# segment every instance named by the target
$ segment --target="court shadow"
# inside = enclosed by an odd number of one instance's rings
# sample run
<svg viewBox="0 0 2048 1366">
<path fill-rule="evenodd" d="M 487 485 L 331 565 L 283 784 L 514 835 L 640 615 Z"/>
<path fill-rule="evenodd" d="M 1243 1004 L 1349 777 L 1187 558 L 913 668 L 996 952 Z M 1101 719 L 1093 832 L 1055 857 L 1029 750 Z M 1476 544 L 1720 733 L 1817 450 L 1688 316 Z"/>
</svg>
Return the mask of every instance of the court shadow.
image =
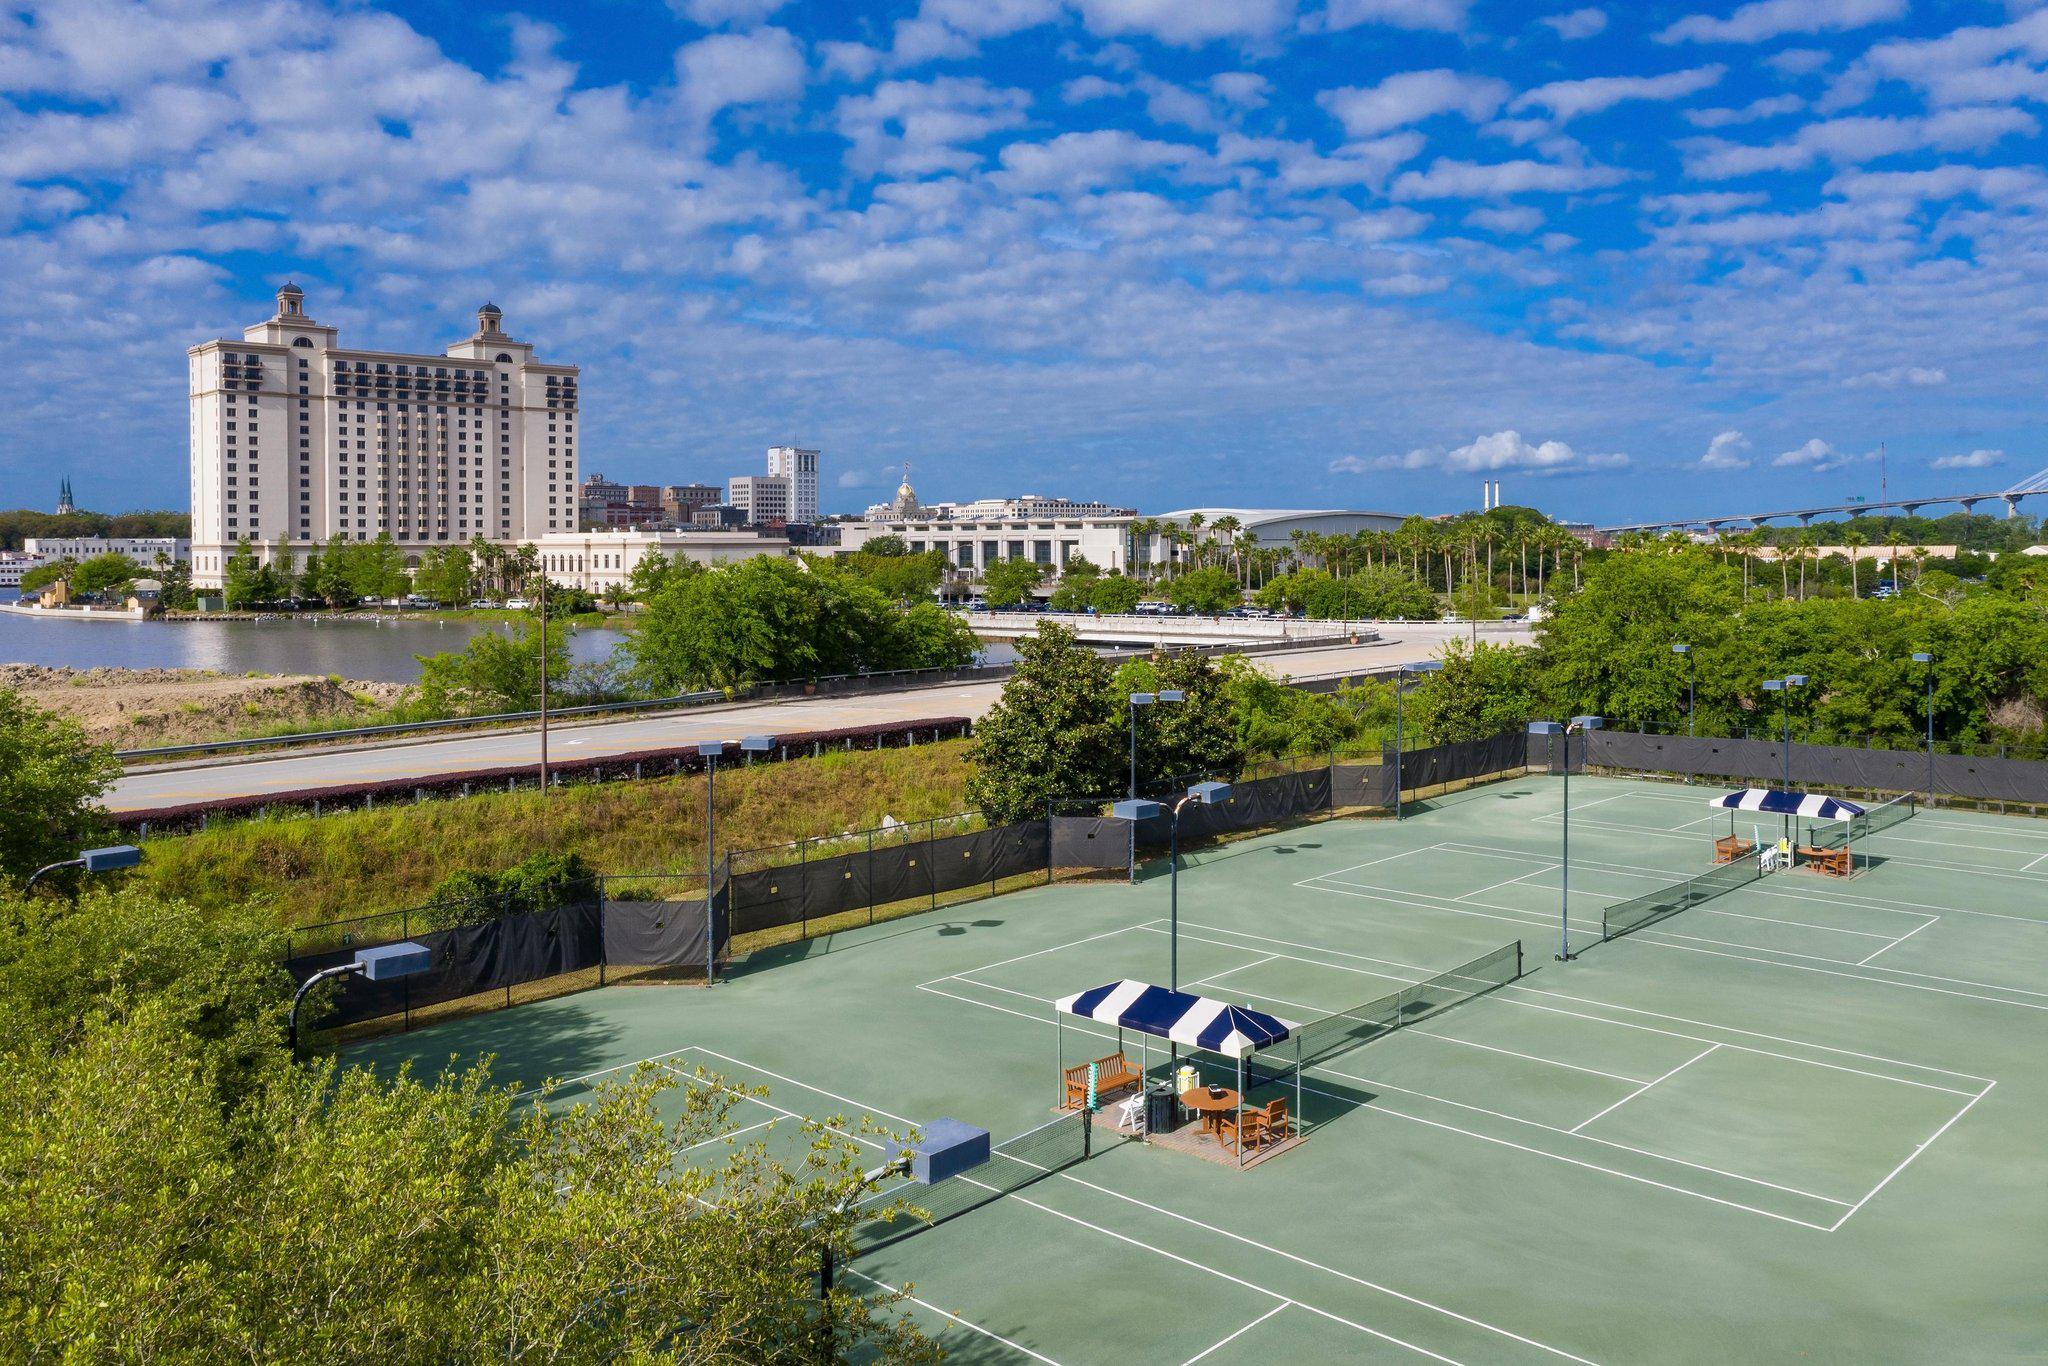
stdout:
<svg viewBox="0 0 2048 1366">
<path fill-rule="evenodd" d="M 416 1076 L 432 1077 L 448 1066 L 464 1067 L 489 1054 L 493 1059 L 491 1073 L 494 1084 L 516 1083 L 521 1088 L 536 1086 L 547 1079 L 578 1076 L 618 1061 L 621 1029 L 574 997 L 525 1004 L 438 1024 L 417 1031 L 366 1040 L 342 1049 L 337 1056 L 342 1066 L 369 1066 L 386 1075 L 409 1061 Z M 617 989 L 700 993 L 702 986 L 623 987 Z"/>
<path fill-rule="evenodd" d="M 1005 920 L 985 917 L 973 920 L 945 920 L 934 925 L 928 918 L 931 913 L 925 912 L 916 917 L 917 923 L 905 923 L 894 929 L 877 933 L 861 933 L 859 939 L 846 939 L 853 931 L 844 931 L 762 948 L 728 964 L 723 976 L 738 977 L 835 953 L 852 952 L 869 945 L 880 944 L 905 936 L 933 933 L 949 937 L 964 935 L 978 929 L 995 929 L 1006 924 Z M 865 931 L 870 927 L 862 926 L 858 930 Z"/>
</svg>

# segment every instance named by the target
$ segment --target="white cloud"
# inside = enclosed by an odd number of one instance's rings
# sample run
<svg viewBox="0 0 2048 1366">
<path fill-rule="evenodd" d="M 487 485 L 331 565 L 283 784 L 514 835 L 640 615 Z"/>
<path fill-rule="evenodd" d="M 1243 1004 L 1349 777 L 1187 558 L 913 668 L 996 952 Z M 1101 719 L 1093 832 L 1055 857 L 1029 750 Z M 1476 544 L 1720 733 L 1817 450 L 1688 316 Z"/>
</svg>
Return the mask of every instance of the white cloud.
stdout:
<svg viewBox="0 0 2048 1366">
<path fill-rule="evenodd" d="M 801 95 L 805 70 L 804 58 L 793 35 L 782 28 L 768 27 L 742 33 L 716 33 L 681 47 L 675 57 L 680 100 L 696 119 L 707 122 L 724 108 L 792 99 Z"/>
<path fill-rule="evenodd" d="M 1424 172 L 1406 172 L 1397 178 L 1391 190 L 1392 197 L 1405 200 L 1439 198 L 1498 198 L 1524 193 L 1565 193 L 1610 187 L 1627 180 L 1627 173 L 1611 167 L 1567 165 L 1526 160 L 1486 164 L 1439 158 Z"/>
<path fill-rule="evenodd" d="M 1541 226 L 1545 220 L 1541 211 L 1529 206 L 1504 206 L 1478 208 L 1465 215 L 1464 222 L 1468 225 L 1503 234 L 1517 235 L 1529 233 Z"/>
<path fill-rule="evenodd" d="M 1101 99 L 1117 98 L 1129 93 L 1130 87 L 1106 79 L 1091 73 L 1066 82 L 1060 89 L 1062 101 L 1070 105 L 1090 102 Z"/>
<path fill-rule="evenodd" d="M 1266 77 L 1250 72 L 1234 71 L 1216 74 L 1209 79 L 1209 88 L 1217 97 L 1233 107 L 1244 109 L 1257 109 L 1267 104 L 1272 84 Z"/>
<path fill-rule="evenodd" d="M 1696 14 L 1675 22 L 1655 36 L 1658 42 L 1672 43 L 1684 41 L 1756 43 L 1787 34 L 1850 30 L 1899 18 L 1907 12 L 1908 0 L 1753 0 L 1724 17 Z"/>
<path fill-rule="evenodd" d="M 2003 451 L 1971 451 L 1966 455 L 1945 455 L 1933 463 L 1934 469 L 1988 469 L 1993 465 L 2003 465 L 2005 458 Z"/>
<path fill-rule="evenodd" d="M 1565 473 L 1624 466 L 1629 462 L 1625 454 L 1581 454 L 1564 442 L 1553 439 L 1534 445 L 1512 428 L 1481 437 L 1467 445 L 1447 451 L 1437 448 L 1415 448 L 1403 455 L 1368 458 L 1349 455 L 1331 463 L 1331 471 L 1353 473 L 1381 470 L 1424 470 L 1452 473 L 1515 471 L 1525 473 Z"/>
<path fill-rule="evenodd" d="M 1716 85 L 1726 73 L 1725 65 L 1711 64 L 1655 76 L 1609 76 L 1560 81 L 1540 86 L 1517 97 L 1509 107 L 1517 112 L 1536 107 L 1548 109 L 1559 122 L 1604 110 L 1626 101 L 1673 101 Z"/>
<path fill-rule="evenodd" d="M 858 173 L 912 176 L 964 171 L 981 163 L 983 157 L 965 146 L 1022 124 L 1031 99 L 1025 91 L 995 87 L 977 78 L 945 77 L 926 82 L 899 80 L 882 82 L 872 92 L 842 98 L 835 111 L 836 128 L 852 145 L 846 160 Z"/>
<path fill-rule="evenodd" d="M 1473 0 L 1328 0 L 1320 25 L 1334 31 L 1368 24 L 1377 24 L 1406 30 L 1456 32 L 1464 28 Z"/>
<path fill-rule="evenodd" d="M 1206 159 L 1206 154 L 1198 147 L 1141 138 L 1121 129 L 1066 133 L 1040 143 L 1012 142 L 1001 150 L 999 179 L 1007 187 L 1029 195 L 1053 191 L 1083 193 L 1153 170 L 1184 167 Z"/>
<path fill-rule="evenodd" d="M 1398 73 L 1371 87 L 1344 87 L 1319 93 L 1317 103 L 1339 120 L 1352 138 L 1369 136 L 1452 112 L 1476 123 L 1491 117 L 1505 101 L 1510 90 L 1505 82 L 1488 77 L 1470 76 L 1447 68 Z"/>
<path fill-rule="evenodd" d="M 1981 469 L 2004 463 L 2006 457 L 2002 449 L 1976 449 L 1967 453 L 1939 457 L 1932 462 L 1932 468 L 1939 470 L 1960 469 Z"/>
<path fill-rule="evenodd" d="M 716 27 L 728 24 L 747 25 L 761 22 L 785 6 L 790 0 L 669 0 L 670 8 L 679 14 L 707 27 Z"/>
<path fill-rule="evenodd" d="M 1774 467 L 1786 468 L 1795 467 L 1806 468 L 1818 473 L 1831 471 L 1849 463 L 1850 457 L 1838 451 L 1829 443 L 1819 438 L 1811 438 L 1800 446 L 1776 455 L 1771 462 Z"/>
<path fill-rule="evenodd" d="M 1261 38 L 1276 33 L 1294 19 L 1295 0 L 1070 0 L 1091 32 L 1109 36 L 1141 34 L 1178 46 L 1197 46 L 1218 40 Z"/>
<path fill-rule="evenodd" d="M 1806 124 L 1787 140 L 1769 144 L 1746 144 L 1705 137 L 1682 144 L 1688 173 L 1698 179 L 1726 179 L 1760 172 L 1804 169 L 1822 158 L 1844 166 L 1918 150 L 1983 151 L 2010 135 L 2028 136 L 2040 128 L 2033 116 L 2018 108 L 1968 107 L 1942 110 L 1924 117 L 1848 116 Z"/>
<path fill-rule="evenodd" d="M 1056 20 L 1061 14 L 1060 0 L 923 0 L 914 16 L 896 23 L 889 59 L 898 68 L 933 60 L 955 60 L 975 57 L 983 40 L 1005 36 Z"/>
<path fill-rule="evenodd" d="M 1912 366 L 1898 366 L 1886 370 L 1869 372 L 1844 380 L 1844 387 L 1852 389 L 1867 388 L 1936 387 L 1948 383 L 1947 371 L 1940 367 Z"/>
<path fill-rule="evenodd" d="M 1744 453 L 1753 444 L 1739 430 L 1725 430 L 1714 436 L 1698 463 L 1701 468 L 1711 470 L 1736 470 L 1748 468 L 1751 462 Z"/>
<path fill-rule="evenodd" d="M 1832 59 L 1832 55 L 1824 49 L 1812 48 L 1786 48 L 1764 57 L 1764 63 L 1783 76 L 1793 78 L 1811 74 L 1826 66 Z"/>
<path fill-rule="evenodd" d="M 1538 21 L 1549 27 L 1562 39 L 1569 41 L 1580 40 L 1594 36 L 1605 30 L 1608 24 L 1608 15 L 1598 7 L 1586 7 L 1544 17 Z"/>
<path fill-rule="evenodd" d="M 1716 128 L 1748 123 L 1799 111 L 1806 107 L 1806 101 L 1799 96 L 1787 93 L 1776 96 L 1763 97 L 1740 107 L 1696 109 L 1684 111 L 1684 117 L 1695 126 L 1705 128 Z"/>
</svg>

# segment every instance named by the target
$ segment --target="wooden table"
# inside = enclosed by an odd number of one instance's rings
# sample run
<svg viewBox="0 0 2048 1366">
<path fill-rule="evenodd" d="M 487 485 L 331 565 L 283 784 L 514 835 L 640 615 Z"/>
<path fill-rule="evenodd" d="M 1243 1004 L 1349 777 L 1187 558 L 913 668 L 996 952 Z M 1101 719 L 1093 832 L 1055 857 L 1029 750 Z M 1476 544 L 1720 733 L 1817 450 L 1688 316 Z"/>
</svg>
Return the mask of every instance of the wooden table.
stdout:
<svg viewBox="0 0 2048 1366">
<path fill-rule="evenodd" d="M 1235 1113 L 1242 1102 L 1238 1092 L 1226 1089 L 1220 1096 L 1214 1096 L 1204 1087 L 1179 1094 L 1181 1105 L 1200 1114 L 1204 1128 L 1215 1134 L 1220 1144 L 1225 1114 Z"/>
<path fill-rule="evenodd" d="M 1801 846 L 1797 851 L 1803 862 L 1821 872 L 1838 877 L 1848 877 L 1852 871 L 1851 852 L 1847 847 L 1829 848 Z"/>
</svg>

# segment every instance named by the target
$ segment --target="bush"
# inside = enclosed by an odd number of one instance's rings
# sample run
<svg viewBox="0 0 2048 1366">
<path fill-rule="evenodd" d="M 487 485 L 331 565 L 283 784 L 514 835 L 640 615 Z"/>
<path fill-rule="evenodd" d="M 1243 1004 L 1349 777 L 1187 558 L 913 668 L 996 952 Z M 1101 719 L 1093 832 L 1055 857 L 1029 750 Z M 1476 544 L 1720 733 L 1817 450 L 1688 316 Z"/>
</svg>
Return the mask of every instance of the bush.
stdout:
<svg viewBox="0 0 2048 1366">
<path fill-rule="evenodd" d="M 595 898 L 596 871 L 578 854 L 540 852 L 496 874 L 465 868 L 450 873 L 434 890 L 432 901 L 413 918 L 416 929 L 435 930 L 488 922 L 499 917 L 538 911 L 575 901 Z"/>
</svg>

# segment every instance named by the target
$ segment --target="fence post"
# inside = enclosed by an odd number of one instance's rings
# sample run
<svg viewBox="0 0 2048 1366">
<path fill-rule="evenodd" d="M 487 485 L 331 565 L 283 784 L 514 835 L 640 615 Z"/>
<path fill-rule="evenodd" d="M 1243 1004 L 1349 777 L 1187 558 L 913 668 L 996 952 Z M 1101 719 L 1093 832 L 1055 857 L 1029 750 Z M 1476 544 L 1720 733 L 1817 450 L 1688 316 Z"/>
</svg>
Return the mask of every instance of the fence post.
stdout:
<svg viewBox="0 0 2048 1366">
<path fill-rule="evenodd" d="M 601 874 L 596 877 L 597 893 L 597 925 L 599 936 L 599 987 L 606 985 L 608 954 L 605 933 L 607 909 L 606 886 L 606 876 Z"/>
<path fill-rule="evenodd" d="M 797 892 L 799 899 L 800 925 L 800 937 L 808 938 L 807 854 L 809 839 L 798 840 L 799 850 L 799 879 L 797 885 Z"/>
<path fill-rule="evenodd" d="M 410 998 L 412 986 L 410 975 L 403 979 L 403 1019 L 402 1030 L 409 1033 L 411 1022 L 411 1005 Z M 411 907 L 401 909 L 401 940 L 411 940 L 409 921 Z"/>
<path fill-rule="evenodd" d="M 936 818 L 927 821 L 927 834 L 924 846 L 924 863 L 926 867 L 929 892 L 929 909 L 936 910 L 936 872 L 933 849 L 936 836 Z"/>
<path fill-rule="evenodd" d="M 874 923 L 875 891 L 873 880 L 874 858 L 874 830 L 872 826 L 867 832 L 867 876 L 866 880 L 868 921 L 869 926 Z"/>
</svg>

